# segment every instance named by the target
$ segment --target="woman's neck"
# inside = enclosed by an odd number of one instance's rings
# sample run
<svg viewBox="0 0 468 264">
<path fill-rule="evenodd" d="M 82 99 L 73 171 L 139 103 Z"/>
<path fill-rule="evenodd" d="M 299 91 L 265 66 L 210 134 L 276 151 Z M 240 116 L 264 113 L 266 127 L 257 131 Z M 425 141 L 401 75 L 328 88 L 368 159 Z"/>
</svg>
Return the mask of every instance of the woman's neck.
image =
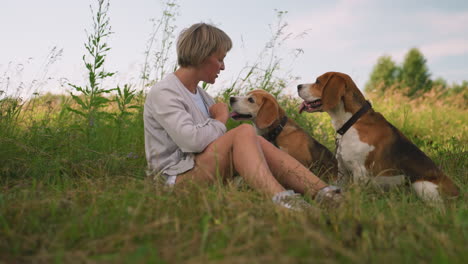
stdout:
<svg viewBox="0 0 468 264">
<path fill-rule="evenodd" d="M 195 68 L 191 67 L 181 67 L 175 71 L 175 74 L 182 83 L 191 93 L 196 94 L 198 84 L 200 81 L 197 76 L 197 73 Z"/>
</svg>

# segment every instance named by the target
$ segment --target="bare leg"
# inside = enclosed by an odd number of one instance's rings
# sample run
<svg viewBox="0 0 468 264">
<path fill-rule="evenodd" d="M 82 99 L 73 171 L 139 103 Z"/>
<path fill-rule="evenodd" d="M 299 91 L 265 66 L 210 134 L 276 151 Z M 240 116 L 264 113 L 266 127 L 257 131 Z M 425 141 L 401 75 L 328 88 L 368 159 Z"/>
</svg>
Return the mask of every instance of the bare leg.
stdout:
<svg viewBox="0 0 468 264">
<path fill-rule="evenodd" d="M 214 141 L 201 153 L 196 155 L 195 161 L 197 166 L 202 172 L 177 177 L 176 186 L 188 180 L 214 181 L 217 171 L 224 178 L 229 177 L 229 171 L 232 160 L 235 169 L 245 180 L 251 187 L 271 196 L 280 192 L 285 191 L 284 187 L 280 184 L 270 171 L 254 128 L 250 125 L 243 124 L 229 131 L 224 135 Z"/>
<path fill-rule="evenodd" d="M 315 175 L 308 169 L 295 159 L 285 152 L 279 149 L 259 135 L 258 139 L 269 167 L 280 184 L 285 187 L 299 193 L 304 194 L 306 193 L 314 197 L 317 191 L 329 185 Z"/>
</svg>

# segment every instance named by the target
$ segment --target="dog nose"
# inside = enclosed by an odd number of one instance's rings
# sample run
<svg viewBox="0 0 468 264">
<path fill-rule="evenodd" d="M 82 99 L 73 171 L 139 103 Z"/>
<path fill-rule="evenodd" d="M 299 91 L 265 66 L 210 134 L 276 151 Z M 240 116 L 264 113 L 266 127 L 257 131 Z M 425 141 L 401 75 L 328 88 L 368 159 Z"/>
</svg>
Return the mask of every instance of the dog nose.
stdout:
<svg viewBox="0 0 468 264">
<path fill-rule="evenodd" d="M 230 97 L 230 104 L 232 104 L 236 102 L 236 98 L 234 97 Z"/>
<path fill-rule="evenodd" d="M 303 85 L 301 84 L 300 84 L 297 86 L 298 92 L 301 88 L 302 90 Z"/>
</svg>

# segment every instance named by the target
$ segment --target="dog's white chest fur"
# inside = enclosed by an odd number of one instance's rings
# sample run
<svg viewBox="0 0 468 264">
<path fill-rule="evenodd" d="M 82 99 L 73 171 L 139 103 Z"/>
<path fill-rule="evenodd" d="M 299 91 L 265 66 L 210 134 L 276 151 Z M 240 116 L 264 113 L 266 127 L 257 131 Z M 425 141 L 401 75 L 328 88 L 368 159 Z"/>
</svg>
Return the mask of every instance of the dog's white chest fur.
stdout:
<svg viewBox="0 0 468 264">
<path fill-rule="evenodd" d="M 365 166 L 366 159 L 369 153 L 376 148 L 364 142 L 360 141 L 358 132 L 355 128 L 351 128 L 340 138 L 338 138 L 337 154 L 336 154 L 339 164 L 339 172 L 346 174 L 351 173 L 354 181 L 355 182 L 367 181 L 370 176 Z"/>
<path fill-rule="evenodd" d="M 365 164 L 368 154 L 376 148 L 360 140 L 358 132 L 355 128 L 351 127 L 343 136 L 338 135 L 337 141 L 336 159 L 337 157 L 339 170 L 341 177 L 347 177 L 348 175 L 352 175 L 353 181 L 356 182 L 367 181 L 371 176 L 367 170 Z M 348 112 L 345 112 L 343 102 L 340 102 L 334 110 L 329 112 L 332 119 L 332 124 L 336 130 L 342 127 L 345 122 L 351 118 L 352 114 Z M 347 178 L 341 180 L 347 181 Z"/>
</svg>

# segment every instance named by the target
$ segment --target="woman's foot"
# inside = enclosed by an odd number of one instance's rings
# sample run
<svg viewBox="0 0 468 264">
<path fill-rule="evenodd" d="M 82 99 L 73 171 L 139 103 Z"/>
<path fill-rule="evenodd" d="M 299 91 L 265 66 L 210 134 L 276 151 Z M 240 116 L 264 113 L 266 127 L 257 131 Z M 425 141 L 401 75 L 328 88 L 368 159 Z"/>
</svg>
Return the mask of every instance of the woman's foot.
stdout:
<svg viewBox="0 0 468 264">
<path fill-rule="evenodd" d="M 317 209 L 314 207 L 303 199 L 303 198 L 300 194 L 296 193 L 292 190 L 287 190 L 282 192 L 281 192 L 274 195 L 272 199 L 274 203 L 278 205 L 291 210 L 300 212 L 305 211 Z"/>
<path fill-rule="evenodd" d="M 342 193 L 341 195 L 341 189 L 336 186 L 330 185 L 328 186 L 323 188 L 319 190 L 315 197 L 315 201 L 319 204 L 320 204 L 326 207 L 332 208 L 336 208 L 340 206 L 343 202 L 344 200 Z"/>
</svg>

